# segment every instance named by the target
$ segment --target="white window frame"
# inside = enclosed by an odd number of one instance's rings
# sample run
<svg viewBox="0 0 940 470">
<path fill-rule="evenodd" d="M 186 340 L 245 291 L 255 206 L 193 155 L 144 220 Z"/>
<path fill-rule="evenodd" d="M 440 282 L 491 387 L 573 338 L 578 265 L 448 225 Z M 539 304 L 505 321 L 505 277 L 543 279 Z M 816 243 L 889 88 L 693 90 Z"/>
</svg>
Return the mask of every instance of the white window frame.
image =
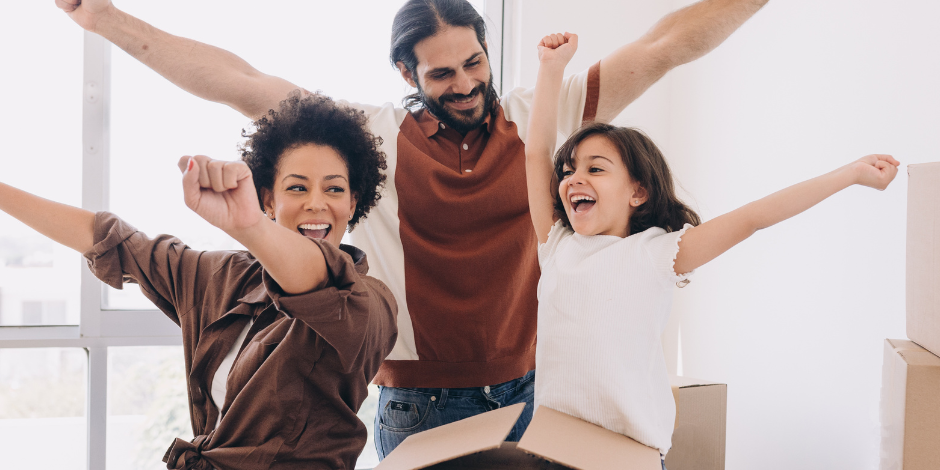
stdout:
<svg viewBox="0 0 940 470">
<path fill-rule="evenodd" d="M 87 439 L 86 469 L 93 470 L 106 469 L 108 354 L 109 347 L 136 346 L 177 346 L 183 344 L 180 329 L 158 310 L 118 310 L 106 308 L 104 284 L 95 277 L 87 267 L 82 266 L 80 280 L 80 325 L 56 326 L 0 326 L 0 348 L 84 348 L 88 353 L 86 401 Z M 109 209 L 110 165 L 111 44 L 97 34 L 84 32 L 82 132 L 82 207 L 93 212 Z M 501 94 L 514 85 L 513 61 L 512 44 L 517 0 L 485 0 L 484 13 L 489 31 L 488 39 L 491 65 Z"/>
</svg>

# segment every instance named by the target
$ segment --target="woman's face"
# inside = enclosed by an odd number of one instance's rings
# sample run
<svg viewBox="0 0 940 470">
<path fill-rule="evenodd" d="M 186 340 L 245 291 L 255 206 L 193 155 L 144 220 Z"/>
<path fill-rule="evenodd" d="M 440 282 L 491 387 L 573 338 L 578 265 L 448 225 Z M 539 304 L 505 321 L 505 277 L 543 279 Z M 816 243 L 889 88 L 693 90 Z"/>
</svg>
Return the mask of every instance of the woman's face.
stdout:
<svg viewBox="0 0 940 470">
<path fill-rule="evenodd" d="M 573 161 L 573 167 L 565 164 L 563 177 L 559 185 L 559 193 L 568 218 L 573 230 L 582 235 L 613 235 L 623 237 L 629 236 L 629 219 L 636 205 L 646 201 L 646 193 L 630 176 L 616 147 L 604 136 L 594 134 L 578 144 Z"/>
<path fill-rule="evenodd" d="M 314 144 L 307 144 L 285 151 L 280 158 L 272 189 L 264 192 L 265 213 L 280 225 L 298 232 L 307 237 L 324 239 L 338 247 L 356 205 L 356 197 L 350 191 L 349 177 L 345 161 L 333 148 Z"/>
</svg>

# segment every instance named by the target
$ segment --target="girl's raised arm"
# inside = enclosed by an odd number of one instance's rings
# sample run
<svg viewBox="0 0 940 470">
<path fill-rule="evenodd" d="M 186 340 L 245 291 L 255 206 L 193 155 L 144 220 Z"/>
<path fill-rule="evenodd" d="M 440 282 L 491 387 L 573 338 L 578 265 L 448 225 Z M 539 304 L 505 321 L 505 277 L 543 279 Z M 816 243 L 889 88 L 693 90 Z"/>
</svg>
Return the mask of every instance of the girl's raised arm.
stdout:
<svg viewBox="0 0 940 470">
<path fill-rule="evenodd" d="M 713 259 L 750 236 L 757 231 L 785 220 L 806 210 L 839 191 L 854 184 L 858 184 L 884 190 L 897 174 L 899 162 L 889 155 L 869 155 L 831 172 L 789 187 L 690 229 L 681 238 L 674 268 L 677 274 L 687 273 Z"/>
<path fill-rule="evenodd" d="M 5 184 L 0 183 L 0 209 L 49 238 L 81 253 L 91 250 L 93 246 L 95 214 L 87 210 L 48 200 Z"/>
<path fill-rule="evenodd" d="M 529 121 L 525 150 L 526 160 L 527 184 L 530 212 L 539 243 L 545 243 L 554 220 L 554 199 L 551 186 L 553 166 L 552 155 L 557 136 L 557 125 L 558 103 L 565 67 L 577 49 L 577 35 L 567 33 L 545 36 L 538 45 L 538 49 L 540 64 Z"/>
</svg>

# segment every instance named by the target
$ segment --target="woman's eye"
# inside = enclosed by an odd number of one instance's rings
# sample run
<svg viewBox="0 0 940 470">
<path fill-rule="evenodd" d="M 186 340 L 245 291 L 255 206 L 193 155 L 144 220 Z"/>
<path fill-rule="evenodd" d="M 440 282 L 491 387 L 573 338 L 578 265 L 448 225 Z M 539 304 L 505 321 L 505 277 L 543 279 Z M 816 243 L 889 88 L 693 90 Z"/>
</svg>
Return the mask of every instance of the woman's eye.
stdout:
<svg viewBox="0 0 940 470">
<path fill-rule="evenodd" d="M 288 186 L 287 191 L 294 192 L 299 192 L 306 191 L 305 187 L 301 185 L 293 185 L 289 187 Z"/>
<path fill-rule="evenodd" d="M 327 188 L 327 192 L 341 193 L 345 192 L 345 188 L 337 186 L 335 186 Z"/>
</svg>

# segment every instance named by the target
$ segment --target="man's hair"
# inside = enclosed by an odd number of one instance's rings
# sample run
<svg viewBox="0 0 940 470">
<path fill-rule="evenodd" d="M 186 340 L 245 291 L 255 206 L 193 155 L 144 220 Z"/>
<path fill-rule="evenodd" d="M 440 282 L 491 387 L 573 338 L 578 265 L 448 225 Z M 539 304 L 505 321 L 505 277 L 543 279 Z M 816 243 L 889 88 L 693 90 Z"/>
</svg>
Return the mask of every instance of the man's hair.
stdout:
<svg viewBox="0 0 940 470">
<path fill-rule="evenodd" d="M 308 144 L 320 145 L 332 148 L 343 158 L 348 172 L 350 189 L 357 201 L 353 216 L 348 224 L 350 230 L 379 202 L 381 189 L 384 185 L 387 176 L 381 171 L 387 169 L 385 154 L 380 149 L 383 140 L 368 131 L 367 118 L 363 111 L 336 104 L 331 98 L 320 94 L 313 94 L 303 97 L 300 92 L 294 92 L 275 109 L 271 109 L 267 114 L 254 122 L 254 132 L 243 131 L 242 136 L 248 139 L 240 148 L 243 160 L 251 170 L 258 197 L 264 211 L 263 189 L 273 190 L 275 177 L 280 159 L 286 151 Z"/>
<path fill-rule="evenodd" d="M 414 51 L 415 46 L 423 40 L 436 34 L 447 27 L 468 27 L 473 29 L 479 43 L 489 58 L 485 40 L 486 29 L 484 20 L 467 0 L 408 0 L 395 16 L 392 27 L 390 54 L 389 58 L 392 66 L 396 67 L 399 60 L 413 74 L 416 84 L 418 80 L 416 73 L 418 61 Z M 423 104 L 419 92 L 403 97 L 403 104 L 408 110 Z"/>
<path fill-rule="evenodd" d="M 594 122 L 585 125 L 573 134 L 556 152 L 553 181 L 556 196 L 554 206 L 556 214 L 563 222 L 566 227 L 571 225 L 564 208 L 561 194 L 557 191 L 559 182 L 564 178 L 564 167 L 575 168 L 574 157 L 578 145 L 589 137 L 597 135 L 604 137 L 617 149 L 631 179 L 645 189 L 648 195 L 647 201 L 634 209 L 629 222 L 629 234 L 639 233 L 653 227 L 660 227 L 669 232 L 680 230 L 685 224 L 699 225 L 701 221 L 698 215 L 678 198 L 675 191 L 672 175 L 664 157 L 653 141 L 640 130 L 610 125 L 605 123 Z"/>
</svg>

